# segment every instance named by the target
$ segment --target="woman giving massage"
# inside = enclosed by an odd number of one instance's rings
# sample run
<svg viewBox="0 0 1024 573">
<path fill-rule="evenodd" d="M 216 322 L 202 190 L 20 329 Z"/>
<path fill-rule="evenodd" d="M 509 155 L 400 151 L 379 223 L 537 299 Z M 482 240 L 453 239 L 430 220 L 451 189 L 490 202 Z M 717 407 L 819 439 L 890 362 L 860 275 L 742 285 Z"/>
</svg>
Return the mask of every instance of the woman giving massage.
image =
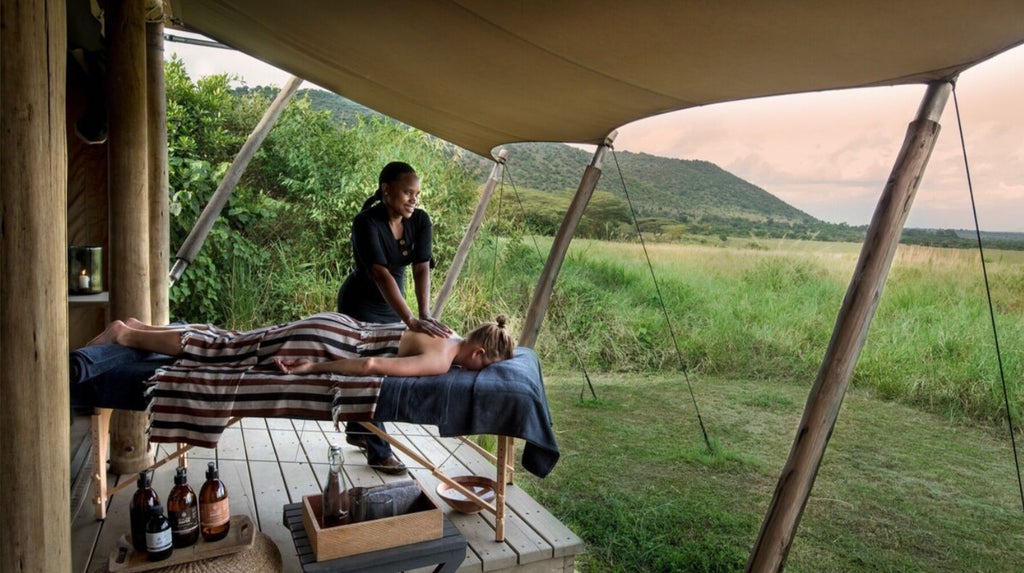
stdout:
<svg viewBox="0 0 1024 573">
<path fill-rule="evenodd" d="M 178 365 L 249 367 L 256 369 L 277 369 L 288 374 L 334 373 L 353 376 L 422 376 L 444 374 L 454 365 L 469 370 L 480 370 L 493 363 L 512 357 L 515 343 L 505 326 L 506 318 L 502 314 L 495 322 L 482 324 L 463 338 L 453 334 L 443 338 L 408 330 L 404 324 L 377 324 L 361 322 L 341 313 L 325 312 L 294 322 L 242 332 L 225 330 L 211 325 L 152 326 L 133 319 L 114 321 L 88 344 L 114 344 L 179 357 Z"/>
</svg>

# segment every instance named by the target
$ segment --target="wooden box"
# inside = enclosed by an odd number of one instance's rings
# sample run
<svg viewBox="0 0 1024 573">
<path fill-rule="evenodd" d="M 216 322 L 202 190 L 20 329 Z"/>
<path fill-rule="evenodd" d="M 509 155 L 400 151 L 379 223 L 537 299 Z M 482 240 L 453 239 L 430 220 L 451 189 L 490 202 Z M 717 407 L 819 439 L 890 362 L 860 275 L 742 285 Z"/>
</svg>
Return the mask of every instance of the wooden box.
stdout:
<svg viewBox="0 0 1024 573">
<path fill-rule="evenodd" d="M 443 512 L 420 487 L 421 493 L 408 512 L 397 516 L 337 526 L 325 529 L 321 528 L 322 495 L 303 496 L 303 522 L 317 562 L 321 561 L 436 539 L 443 537 Z"/>
</svg>

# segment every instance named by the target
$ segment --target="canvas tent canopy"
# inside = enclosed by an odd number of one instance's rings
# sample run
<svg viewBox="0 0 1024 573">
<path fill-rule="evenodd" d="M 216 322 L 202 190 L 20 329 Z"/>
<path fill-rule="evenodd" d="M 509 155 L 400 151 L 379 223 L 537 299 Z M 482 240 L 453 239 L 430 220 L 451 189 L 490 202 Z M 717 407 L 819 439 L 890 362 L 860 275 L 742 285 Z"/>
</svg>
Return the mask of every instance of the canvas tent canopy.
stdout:
<svg viewBox="0 0 1024 573">
<path fill-rule="evenodd" d="M 823 90 L 916 83 L 929 85 L 879 202 L 791 451 L 746 568 L 752 572 L 782 570 L 883 286 L 903 226 L 939 131 L 938 120 L 959 72 L 1024 42 L 1024 3 L 1019 0 L 865 0 L 857 2 L 779 1 L 746 2 L 675 0 L 442 1 L 368 2 L 317 0 L 170 0 L 171 20 L 463 148 L 488 157 L 498 145 L 524 141 L 551 141 L 600 145 L 554 240 L 524 328 L 524 337 L 536 330 L 573 230 L 599 174 L 599 161 L 610 135 L 625 124 L 662 113 L 728 101 Z"/>
<path fill-rule="evenodd" d="M 671 0 L 446 1 L 224 0 L 169 0 L 165 5 L 173 23 L 201 33 L 408 124 L 487 157 L 497 145 L 521 141 L 549 141 L 598 144 L 614 130 L 630 122 L 661 113 L 720 102 L 783 94 L 856 87 L 918 83 L 952 78 L 966 68 L 1024 42 L 1024 4 L 1018 0 L 865 0 L 857 2 L 702 2 Z"/>
</svg>

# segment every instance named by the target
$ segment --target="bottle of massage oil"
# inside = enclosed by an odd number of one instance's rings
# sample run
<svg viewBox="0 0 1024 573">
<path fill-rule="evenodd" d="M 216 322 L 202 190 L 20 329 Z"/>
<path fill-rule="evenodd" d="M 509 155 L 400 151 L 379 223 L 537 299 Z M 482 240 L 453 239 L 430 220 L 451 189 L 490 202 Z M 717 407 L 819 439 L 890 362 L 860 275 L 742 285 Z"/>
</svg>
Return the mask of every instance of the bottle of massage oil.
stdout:
<svg viewBox="0 0 1024 573">
<path fill-rule="evenodd" d="M 230 526 L 230 514 L 228 494 L 226 488 L 219 478 L 216 463 L 211 461 L 208 465 L 205 482 L 201 488 L 199 498 L 200 527 L 202 538 L 206 541 L 217 541 L 227 536 Z"/>
<path fill-rule="evenodd" d="M 190 546 L 198 541 L 200 534 L 200 522 L 198 506 L 198 499 L 194 491 L 187 483 L 187 468 L 178 466 L 174 480 L 174 486 L 167 499 L 167 508 L 174 548 L 181 548 Z"/>
<path fill-rule="evenodd" d="M 147 549 L 146 540 L 146 527 L 149 520 L 152 507 L 160 503 L 158 495 L 152 487 L 152 471 L 144 470 L 139 473 L 137 484 L 138 488 L 131 499 L 130 504 L 130 524 L 132 545 L 136 552 L 145 553 Z"/>
<path fill-rule="evenodd" d="M 150 514 L 147 524 L 145 533 L 148 556 L 148 561 L 160 561 L 166 559 L 171 556 L 173 550 L 172 543 L 172 535 L 171 526 L 164 514 L 161 505 L 157 502 L 150 510 Z"/>
</svg>

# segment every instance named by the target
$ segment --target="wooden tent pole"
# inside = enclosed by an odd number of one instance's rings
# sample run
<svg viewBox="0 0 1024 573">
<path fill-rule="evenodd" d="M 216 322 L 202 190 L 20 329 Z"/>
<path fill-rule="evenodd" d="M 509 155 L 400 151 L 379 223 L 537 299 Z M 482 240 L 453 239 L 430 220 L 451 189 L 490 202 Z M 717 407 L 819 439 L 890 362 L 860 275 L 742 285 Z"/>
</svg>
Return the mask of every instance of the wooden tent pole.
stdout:
<svg viewBox="0 0 1024 573">
<path fill-rule="evenodd" d="M 106 88 L 109 123 L 109 179 L 110 309 L 111 317 L 119 319 L 134 317 L 148 323 L 151 319 L 149 249 L 149 214 L 146 92 L 146 58 L 145 3 L 138 0 L 112 0 L 106 3 L 105 26 L 108 42 L 109 70 Z M 121 474 L 138 472 L 151 464 L 152 457 L 146 436 L 148 418 L 145 413 L 116 409 L 111 420 L 111 471 Z"/>
<path fill-rule="evenodd" d="M 58 0 L 6 0 L 0 4 L 0 198 L 0 419 L 3 423 L 0 458 L 0 571 L 45 573 L 71 570 L 69 445 L 67 229 L 66 56 L 65 3 Z"/>
<path fill-rule="evenodd" d="M 792 542 L 839 412 L 842 401 L 877 305 L 909 211 L 940 130 L 938 121 L 952 88 L 948 81 L 929 84 L 915 120 L 909 125 L 903 146 L 898 156 L 870 223 L 857 265 L 840 310 L 832 336 L 814 385 L 811 390 L 789 457 L 781 474 L 772 500 L 746 567 L 747 572 L 767 572 L 782 571 Z"/>
<path fill-rule="evenodd" d="M 168 194 L 169 190 L 166 100 L 164 70 L 164 33 L 162 2 L 158 0 L 151 0 L 146 25 L 146 50 L 148 162 L 150 299 L 152 324 L 165 325 L 169 320 L 169 287 L 168 280 L 169 258 L 169 229 Z"/>
<path fill-rule="evenodd" d="M 198 253 L 215 222 L 252 158 L 280 116 L 287 104 L 303 81 L 299 77 L 292 76 L 280 91 L 248 138 L 231 164 L 224 177 L 176 255 L 176 261 L 170 272 L 169 280 L 171 285 L 177 282 Z"/>
<path fill-rule="evenodd" d="M 576 193 L 556 235 L 531 302 L 519 341 L 519 346 L 532 347 L 536 343 L 558 274 L 572 238 L 601 175 L 601 164 L 607 150 L 612 144 L 617 134 L 614 130 L 596 150 L 591 164 L 587 166 Z"/>
<path fill-rule="evenodd" d="M 507 154 L 506 149 L 500 149 L 494 164 L 466 233 L 462 239 L 442 287 L 435 301 L 432 313 L 435 318 L 439 318 L 449 298 L 467 257 L 471 246 L 481 226 L 488 205 L 497 184 L 501 179 Z"/>
</svg>

